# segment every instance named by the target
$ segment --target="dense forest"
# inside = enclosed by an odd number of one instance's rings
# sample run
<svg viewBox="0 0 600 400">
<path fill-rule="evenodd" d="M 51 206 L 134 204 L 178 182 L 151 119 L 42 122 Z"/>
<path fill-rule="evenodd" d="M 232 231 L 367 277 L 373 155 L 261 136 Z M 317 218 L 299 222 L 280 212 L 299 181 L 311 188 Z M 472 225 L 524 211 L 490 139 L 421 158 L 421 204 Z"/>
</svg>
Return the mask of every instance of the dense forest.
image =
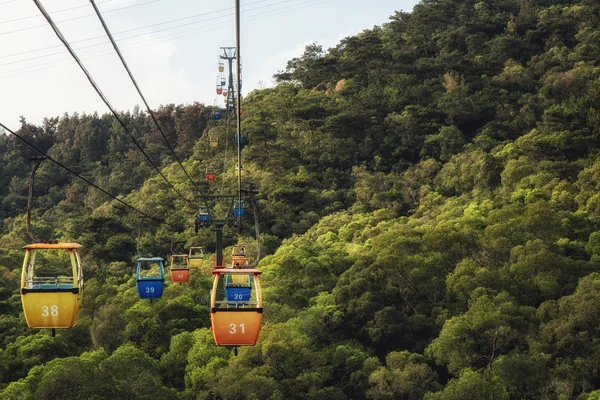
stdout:
<svg viewBox="0 0 600 400">
<path fill-rule="evenodd" d="M 147 213 L 163 218 L 179 231 L 145 220 L 47 160 L 40 167 L 36 179 L 32 228 L 41 237 L 81 242 L 86 285 L 78 325 L 52 337 L 49 331 L 29 330 L 24 319 L 19 292 L 23 246 L 30 242 L 25 229 L 29 160 L 36 152 L 9 134 L 0 136 L 0 398 L 5 399 L 457 399 L 600 399 L 600 184 L 600 4 L 594 0 L 423 0 L 411 13 L 396 12 L 388 22 L 345 39 L 327 51 L 314 43 L 276 75 L 278 86 L 249 93 L 244 103 L 243 129 L 251 144 L 242 150 L 245 186 L 256 191 L 263 256 L 264 323 L 257 346 L 240 348 L 239 354 L 214 344 L 209 321 L 210 272 L 195 270 L 188 285 L 169 285 L 160 301 L 140 301 L 135 288 L 134 267 L 138 244 L 142 253 L 163 257 L 199 244 L 214 252 L 214 232 L 210 227 L 194 233 L 195 206 L 179 198 L 154 171 L 111 115 L 73 115 L 46 119 L 41 127 L 22 119 L 19 133 L 65 165 Z M 207 193 L 236 185 L 232 143 L 225 153 L 225 124 L 211 122 L 211 106 L 195 105 L 162 105 L 155 115 L 191 175 L 201 182 L 207 165 L 218 166 L 218 184 L 200 183 Z M 168 179 L 194 202 L 196 193 L 175 161 L 148 115 L 136 109 L 121 116 Z M 224 232 L 228 247 L 238 242 L 238 231 L 229 228 Z M 208 134 L 221 135 L 217 152 L 208 144 Z"/>
</svg>

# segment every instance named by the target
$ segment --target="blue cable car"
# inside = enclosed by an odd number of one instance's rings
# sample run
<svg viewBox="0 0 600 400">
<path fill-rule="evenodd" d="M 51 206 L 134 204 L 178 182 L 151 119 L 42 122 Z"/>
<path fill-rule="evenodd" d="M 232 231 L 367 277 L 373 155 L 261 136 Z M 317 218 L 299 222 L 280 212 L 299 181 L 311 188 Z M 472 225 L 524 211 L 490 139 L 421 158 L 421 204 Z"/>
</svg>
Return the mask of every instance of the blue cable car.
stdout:
<svg viewBox="0 0 600 400">
<path fill-rule="evenodd" d="M 138 258 L 137 261 L 136 277 L 137 287 L 140 298 L 145 299 L 157 299 L 162 297 L 165 277 L 164 270 L 163 258 L 157 257 L 153 257 L 151 258 Z"/>
<path fill-rule="evenodd" d="M 234 212 L 234 217 L 241 217 L 245 216 L 245 212 L 246 208 L 245 200 L 241 200 L 241 201 L 236 199 L 235 201 L 234 199 L 234 209 L 233 214 Z"/>
<path fill-rule="evenodd" d="M 226 80 L 223 76 L 221 79 L 221 86 L 226 86 Z"/>
<path fill-rule="evenodd" d="M 196 218 L 195 225 L 195 229 L 196 233 L 197 233 L 200 227 L 205 227 L 210 225 L 211 221 L 210 213 L 208 212 L 208 208 L 205 206 L 200 206 L 199 209 L 198 214 Z"/>
<path fill-rule="evenodd" d="M 252 275 L 225 275 L 226 300 L 229 305 L 247 305 L 250 301 L 252 286 Z"/>
<path fill-rule="evenodd" d="M 240 144 L 242 149 L 246 146 L 249 142 L 248 138 L 244 136 L 243 132 L 240 132 L 239 142 L 237 134 L 234 135 L 234 142 L 237 147 L 238 143 Z"/>
<path fill-rule="evenodd" d="M 220 120 L 221 116 L 221 111 L 219 110 L 213 110 L 213 120 Z"/>
</svg>

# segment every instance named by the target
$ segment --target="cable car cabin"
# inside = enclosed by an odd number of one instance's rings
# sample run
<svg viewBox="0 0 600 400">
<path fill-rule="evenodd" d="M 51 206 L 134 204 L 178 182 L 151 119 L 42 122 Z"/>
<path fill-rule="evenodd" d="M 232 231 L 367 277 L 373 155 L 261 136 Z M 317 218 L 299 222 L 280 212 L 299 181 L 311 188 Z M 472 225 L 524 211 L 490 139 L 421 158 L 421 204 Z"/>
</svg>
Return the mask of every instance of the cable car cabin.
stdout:
<svg viewBox="0 0 600 400">
<path fill-rule="evenodd" d="M 210 135 L 212 136 L 209 136 L 209 141 L 210 147 L 215 148 L 217 148 L 219 143 L 219 139 L 218 136 L 214 135 Z"/>
<path fill-rule="evenodd" d="M 214 170 L 210 168 L 207 168 L 205 176 L 207 181 L 215 181 L 216 177 L 216 174 Z"/>
<path fill-rule="evenodd" d="M 190 247 L 189 252 L 189 261 L 188 261 L 190 268 L 200 268 L 202 267 L 204 258 L 203 247 L 199 246 L 195 246 L 197 247 Z"/>
<path fill-rule="evenodd" d="M 170 259 L 170 263 L 171 277 L 173 282 L 187 282 L 189 278 L 189 270 L 190 272 L 188 255 L 184 254 L 182 255 L 171 255 Z"/>
<path fill-rule="evenodd" d="M 38 243 L 25 246 L 25 255 L 21 279 L 21 296 L 24 313 L 29 328 L 70 328 L 76 323 L 82 299 L 83 287 L 82 267 L 78 252 L 82 245 L 75 243 Z"/>
<path fill-rule="evenodd" d="M 218 70 L 219 72 L 223 72 L 224 70 L 224 63 L 220 62 L 218 66 Z"/>
<path fill-rule="evenodd" d="M 247 305 L 250 301 L 252 285 L 252 275 L 230 274 L 226 274 L 224 278 L 226 297 L 227 303 L 234 306 L 241 305 Z M 235 267 L 232 269 L 240 269 Z"/>
<path fill-rule="evenodd" d="M 211 222 L 211 217 L 206 206 L 200 206 L 199 209 L 198 214 L 195 221 L 195 231 L 197 234 L 200 228 L 210 226 Z"/>
<path fill-rule="evenodd" d="M 213 110 L 213 115 L 212 113 L 213 120 L 220 120 L 221 116 L 221 111 L 219 110 Z"/>
<path fill-rule="evenodd" d="M 137 287 L 140 298 L 145 299 L 157 299 L 162 297 L 164 286 L 164 280 L 165 276 L 164 271 L 163 258 L 157 257 L 152 258 L 138 258 L 137 262 L 136 277 Z"/>
<path fill-rule="evenodd" d="M 246 246 L 241 244 L 234 245 L 234 246 L 232 250 L 232 264 L 234 268 L 239 266 L 243 267 L 248 265 L 249 259 L 246 254 Z"/>
<path fill-rule="evenodd" d="M 248 138 L 244 136 L 242 132 L 240 132 L 240 134 L 239 141 L 236 133 L 234 136 L 234 142 L 236 145 L 240 144 L 242 149 L 246 146 L 249 142 Z"/>
<path fill-rule="evenodd" d="M 223 78 L 221 78 L 221 86 L 226 86 L 226 80 L 223 76 Z"/>
<path fill-rule="evenodd" d="M 245 216 L 246 207 L 246 203 L 245 200 L 241 200 L 235 199 L 234 202 L 234 206 L 233 213 L 235 217 L 241 217 Z"/>
<path fill-rule="evenodd" d="M 216 88 L 216 92 L 218 96 L 219 95 L 223 94 L 223 87 L 221 85 L 217 84 Z"/>
<path fill-rule="evenodd" d="M 224 97 L 227 97 L 228 95 L 228 90 L 226 89 L 222 89 L 222 93 Z"/>
<path fill-rule="evenodd" d="M 215 277 L 211 294 L 211 319 L 213 335 L 217 345 L 234 346 L 250 346 L 255 345 L 261 328 L 263 309 L 261 289 L 259 279 L 261 271 L 254 269 L 242 269 L 220 268 L 213 271 Z M 219 283 L 223 280 L 226 286 L 231 281 L 228 277 L 239 276 L 244 277 L 246 286 L 236 286 L 226 287 L 226 298 L 222 300 L 217 299 Z"/>
</svg>

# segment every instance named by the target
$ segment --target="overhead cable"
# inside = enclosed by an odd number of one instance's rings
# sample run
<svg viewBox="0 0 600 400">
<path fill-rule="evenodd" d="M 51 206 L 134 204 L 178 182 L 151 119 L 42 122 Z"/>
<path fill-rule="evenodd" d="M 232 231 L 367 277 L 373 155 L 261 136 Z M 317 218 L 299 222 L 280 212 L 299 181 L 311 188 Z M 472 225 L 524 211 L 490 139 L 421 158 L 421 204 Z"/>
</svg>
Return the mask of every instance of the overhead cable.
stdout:
<svg viewBox="0 0 600 400">
<path fill-rule="evenodd" d="M 152 109 L 150 107 L 138 84 L 113 37 L 105 21 L 95 3 L 94 0 L 89 0 L 96 13 L 102 25 L 114 48 L 120 59 L 130 78 L 138 93 L 142 99 L 151 117 L 166 143 L 167 146 L 170 150 L 181 168 L 195 189 L 200 193 L 201 191 L 197 184 L 192 179 L 183 165 L 167 138 L 163 130 L 159 124 Z"/>
<path fill-rule="evenodd" d="M 44 152 L 37 147 L 26 139 L 20 135 L 10 129 L 6 126 L 0 122 L 0 127 L 2 128 L 16 137 L 45 157 L 47 159 L 53 162 L 57 165 L 66 170 L 88 184 L 110 197 L 132 210 L 156 222 L 168 225 L 164 220 L 151 216 L 147 214 L 105 190 L 94 183 L 83 177 L 71 169 Z"/>
<path fill-rule="evenodd" d="M 204 27 L 166 35 L 154 38 L 150 41 L 145 41 L 130 43 L 123 46 L 124 51 L 153 45 L 174 39 L 178 39 L 226 28 L 231 24 L 224 25 L 219 23 Z M 250 22 L 297 10 L 326 3 L 335 0 L 320 0 L 322 1 L 309 0 L 295 7 L 279 9 L 274 12 L 261 13 L 253 16 L 255 18 L 243 19 L 244 22 Z M 51 67 L 65 65 L 66 61 L 55 60 L 38 64 L 27 67 L 1 72 L 6 74 L 15 73 L 7 76 L 0 76 L 0 79 L 8 78 L 37 71 L 45 70 L 47 65 Z M 108 55 L 113 54 L 113 51 L 108 49 L 101 50 L 83 55 L 86 60 L 94 59 Z M 86 49 L 92 47 L 108 44 L 107 42 L 77 48 L 76 50 Z M 124 40 L 140 36 L 144 36 L 147 34 L 141 34 L 119 39 Z M 64 54 L 64 52 L 58 52 L 51 55 Z M 41 58 L 46 56 L 39 56 L 31 59 Z M 24 52 L 12 55 L 24 54 L 29 52 Z M 34 68 L 25 71 L 24 68 Z M 49 48 L 56 47 L 51 45 Z M 83 41 L 89 40 L 85 38 Z M 77 43 L 75 41 L 70 43 Z"/>
<path fill-rule="evenodd" d="M 32 15 L 24 17 L 15 18 L 10 20 L 0 21 L 0 24 L 3 24 L 8 23 L 41 17 L 39 14 L 35 14 L 37 15 Z M 50 12 L 51 15 L 82 8 L 89 7 L 86 5 L 82 5 L 80 6 L 76 6 Z M 102 4 L 114 1 L 116 0 L 105 0 L 97 3 L 98 4 Z"/>
<path fill-rule="evenodd" d="M 219 13 L 231 10 L 229 8 L 219 10 L 198 14 L 191 16 L 176 19 L 148 25 L 117 32 L 114 33 L 115 36 L 130 32 L 138 31 L 157 26 L 164 25 L 218 13 Z M 123 40 L 147 35 L 152 33 L 156 33 L 176 29 L 183 27 L 197 24 L 203 22 L 214 21 L 215 18 L 224 18 L 233 16 L 235 14 L 232 13 L 188 23 L 180 24 L 172 27 L 164 28 L 130 36 L 118 39 Z M 2 58 L 25 54 L 55 48 L 61 47 L 61 45 L 55 45 L 22 52 L 5 55 L 0 57 Z M 248 11 L 252 11 L 281 4 L 290 2 L 295 0 L 286 0 L 279 2 L 265 5 L 247 10 Z M 92 40 L 105 39 L 104 35 L 77 40 L 70 43 L 72 44 L 76 44 Z M 262 3 L 270 0 L 259 0 L 246 5 Z M 0 35 L 14 32 L 12 31 L 0 33 Z M 103 43 L 92 45 L 93 46 L 102 45 L 106 43 Z M 63 52 L 53 53 L 50 55 L 58 54 L 62 54 Z M 109 12 L 116 11 L 116 9 L 104 12 Z M 20 30 L 26 30 L 30 28 L 24 28 Z M 57 22 L 65 22 L 66 20 Z M 45 57 L 45 55 L 39 57 Z"/>
<path fill-rule="evenodd" d="M 194 206 L 195 204 L 182 195 L 164 175 L 147 154 L 131 133 L 121 118 L 98 86 L 89 72 L 85 67 L 71 47 L 68 41 L 62 34 L 39 0 L 33 0 L 40 11 L 44 16 L 61 42 L 63 43 L 71 55 L 75 60 L 97 93 L 110 110 L 119 123 L 151 165 L 159 174 L 168 185 L 184 200 Z"/>
<path fill-rule="evenodd" d="M 44 27 L 47 25 L 42 23 L 41 25 L 37 25 L 33 26 L 16 29 L 4 32 L 0 32 L 0 36 L 29 30 Z M 144 2 L 127 6 L 106 11 L 107 12 L 112 12 L 136 7 L 161 1 L 163 0 L 152 0 Z M 81 16 L 74 17 L 63 20 L 57 21 L 57 23 L 61 23 L 71 21 L 87 18 L 96 15 L 94 14 L 90 14 Z"/>
</svg>

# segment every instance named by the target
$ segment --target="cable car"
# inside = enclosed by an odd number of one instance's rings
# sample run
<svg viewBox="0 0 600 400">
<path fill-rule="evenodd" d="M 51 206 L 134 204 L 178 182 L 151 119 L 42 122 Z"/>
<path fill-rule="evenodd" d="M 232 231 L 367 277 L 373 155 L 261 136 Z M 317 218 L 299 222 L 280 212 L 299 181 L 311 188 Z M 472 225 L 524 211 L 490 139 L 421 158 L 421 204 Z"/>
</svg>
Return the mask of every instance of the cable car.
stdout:
<svg viewBox="0 0 600 400">
<path fill-rule="evenodd" d="M 227 97 L 228 95 L 228 90 L 226 89 L 222 89 L 222 93 L 224 97 Z"/>
<path fill-rule="evenodd" d="M 140 298 L 145 299 L 157 299 L 162 297 L 164 286 L 164 280 L 165 276 L 164 271 L 163 258 L 157 257 L 153 257 L 151 258 L 138 258 L 137 261 L 136 277 L 137 287 Z"/>
<path fill-rule="evenodd" d="M 219 120 L 221 117 L 221 111 L 219 110 L 213 110 L 213 115 L 212 113 L 213 120 Z"/>
<path fill-rule="evenodd" d="M 224 91 L 222 86 L 218 84 L 217 83 L 216 90 L 217 95 L 219 95 L 223 94 Z"/>
<path fill-rule="evenodd" d="M 211 319 L 213 335 L 217 345 L 236 346 L 250 346 L 255 345 L 261 328 L 263 309 L 261 289 L 259 279 L 261 271 L 253 269 L 220 268 L 213 270 L 214 280 L 211 296 Z M 226 296 L 225 300 L 217 300 L 217 293 L 220 280 L 224 279 L 226 283 L 232 281 L 226 276 L 241 276 L 251 283 L 246 286 L 230 284 L 232 286 L 225 288 Z"/>
<path fill-rule="evenodd" d="M 223 76 L 221 79 L 221 86 L 226 86 L 226 80 Z"/>
<path fill-rule="evenodd" d="M 189 252 L 189 264 L 190 268 L 200 268 L 202 267 L 204 258 L 203 247 L 199 246 L 194 246 L 196 247 L 190 247 Z"/>
<path fill-rule="evenodd" d="M 241 200 L 235 199 L 234 202 L 234 208 L 233 213 L 235 217 L 241 217 L 245 216 L 246 204 L 245 200 Z"/>
<path fill-rule="evenodd" d="M 218 147 L 219 141 L 219 139 L 217 135 L 210 135 L 209 137 L 209 141 L 210 147 L 214 148 Z"/>
<path fill-rule="evenodd" d="M 244 136 L 243 132 L 240 132 L 239 140 L 239 144 L 240 144 L 242 149 L 249 143 L 249 139 L 248 138 Z M 234 136 L 234 142 L 237 146 L 238 144 L 238 137 L 236 133 Z M 243 112 L 242 113 L 243 115 Z"/>
<path fill-rule="evenodd" d="M 210 167 L 209 166 L 206 170 L 206 172 L 205 176 L 207 181 L 215 181 L 216 177 L 216 173 L 214 169 Z"/>
<path fill-rule="evenodd" d="M 224 63 L 220 62 L 218 66 L 218 70 L 219 72 L 223 72 L 224 70 Z"/>
<path fill-rule="evenodd" d="M 76 323 L 82 299 L 83 289 L 83 278 L 81 262 L 78 251 L 82 246 L 76 243 L 37 243 L 25 246 L 25 255 L 21 279 L 21 298 L 25 317 L 29 328 L 70 328 Z"/>
<path fill-rule="evenodd" d="M 207 207 L 205 206 L 200 206 L 199 209 L 198 214 L 195 221 L 195 232 L 197 233 L 199 230 L 199 228 L 209 226 L 211 222 L 211 218 Z"/>
<path fill-rule="evenodd" d="M 171 277 L 173 282 L 187 282 L 189 277 L 189 262 L 188 255 L 183 254 L 181 255 L 171 255 L 170 260 Z"/>
<path fill-rule="evenodd" d="M 239 266 L 243 267 L 248 265 L 249 259 L 246 254 L 246 245 L 240 244 L 238 244 L 233 246 L 232 253 L 232 265 L 235 267 Z"/>
</svg>

